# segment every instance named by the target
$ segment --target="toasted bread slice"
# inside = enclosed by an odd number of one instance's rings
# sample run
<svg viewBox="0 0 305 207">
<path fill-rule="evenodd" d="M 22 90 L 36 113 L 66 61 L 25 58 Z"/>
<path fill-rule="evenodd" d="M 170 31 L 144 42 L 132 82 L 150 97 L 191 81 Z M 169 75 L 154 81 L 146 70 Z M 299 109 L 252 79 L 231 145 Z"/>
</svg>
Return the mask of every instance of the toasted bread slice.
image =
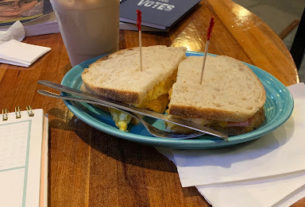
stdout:
<svg viewBox="0 0 305 207">
<path fill-rule="evenodd" d="M 119 51 L 90 65 L 82 74 L 82 79 L 87 89 L 94 93 L 107 98 L 141 107 L 149 108 L 149 102 L 157 99 L 162 96 L 167 94 L 173 83 L 175 82 L 178 65 L 185 57 L 185 48 L 177 48 L 158 45 L 156 46 L 144 47 L 142 48 L 143 66 L 142 71 L 140 67 L 140 53 L 138 48 L 127 49 Z M 163 111 L 165 107 L 159 107 L 154 104 L 154 108 L 162 108 Z"/>
<path fill-rule="evenodd" d="M 199 122 L 217 129 L 221 131 L 227 131 L 231 134 L 243 133 L 252 130 L 262 124 L 264 120 L 263 108 L 266 98 L 265 90 L 257 76 L 253 73 L 251 69 L 241 62 L 230 57 L 224 56 L 208 56 L 205 65 L 202 84 L 200 78 L 203 58 L 192 56 L 181 62 L 178 69 L 177 80 L 173 86 L 169 106 L 169 114 L 183 119 L 194 120 L 194 123 Z M 248 122 L 247 126 L 238 125 L 244 122 Z"/>
</svg>

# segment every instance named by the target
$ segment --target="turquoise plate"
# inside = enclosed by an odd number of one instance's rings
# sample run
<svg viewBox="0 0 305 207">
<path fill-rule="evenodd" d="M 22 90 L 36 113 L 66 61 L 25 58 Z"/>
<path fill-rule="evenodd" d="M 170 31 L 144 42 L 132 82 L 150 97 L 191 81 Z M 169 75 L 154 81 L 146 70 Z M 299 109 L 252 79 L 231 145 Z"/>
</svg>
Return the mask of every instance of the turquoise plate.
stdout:
<svg viewBox="0 0 305 207">
<path fill-rule="evenodd" d="M 258 76 L 265 88 L 267 96 L 266 102 L 264 106 L 266 118 L 265 122 L 262 126 L 255 130 L 241 135 L 229 137 L 228 141 L 224 141 L 220 139 L 206 135 L 199 138 L 186 140 L 177 140 L 166 138 L 158 138 L 150 135 L 141 124 L 131 125 L 128 132 L 122 132 L 116 128 L 110 114 L 89 104 L 74 103 L 69 101 L 65 101 L 65 104 L 74 115 L 91 126 L 106 133 L 110 134 L 116 137 L 144 144 L 180 149 L 207 149 L 223 147 L 234 145 L 256 139 L 274 130 L 280 126 L 290 117 L 294 105 L 292 97 L 290 93 L 285 86 L 270 74 L 252 65 L 244 63 L 252 69 L 254 73 Z M 78 89 L 79 89 L 82 83 L 81 74 L 86 67 L 101 57 L 96 57 L 73 67 L 71 70 L 67 72 L 62 81 L 63 85 Z M 186 56 L 202 56 L 202 53 L 191 52 L 187 52 Z M 155 125 L 159 127 L 164 127 L 164 123 L 161 121 L 156 121 Z"/>
</svg>

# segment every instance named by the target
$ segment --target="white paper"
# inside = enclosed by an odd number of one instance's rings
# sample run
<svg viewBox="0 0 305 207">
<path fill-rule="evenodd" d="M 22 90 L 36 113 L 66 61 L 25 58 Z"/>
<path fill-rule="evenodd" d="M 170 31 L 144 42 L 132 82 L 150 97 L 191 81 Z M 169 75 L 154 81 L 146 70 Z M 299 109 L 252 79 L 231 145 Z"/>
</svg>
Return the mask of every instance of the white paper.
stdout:
<svg viewBox="0 0 305 207">
<path fill-rule="evenodd" d="M 271 206 L 284 207 L 289 206 L 305 196 L 305 158 L 304 154 L 305 142 L 305 85 L 302 83 L 287 87 L 294 96 L 295 106 L 292 116 L 285 124 L 275 131 L 265 137 L 253 142 L 231 148 L 219 150 L 185 151 L 177 150 L 157 149 L 176 164 L 181 182 L 185 186 L 195 186 L 208 202 L 214 206 L 219 207 L 234 206 L 232 207 Z"/>
<path fill-rule="evenodd" d="M 24 39 L 25 35 L 25 29 L 20 21 L 17 21 L 12 25 L 5 31 L 0 31 L 0 63 L 10 64 L 24 67 L 28 67 L 44 54 L 50 50 L 51 48 L 34 45 L 24 43 L 20 42 Z"/>
<path fill-rule="evenodd" d="M 257 178 L 261 178 L 275 175 L 284 174 L 301 170 L 305 170 L 305 141 L 304 137 L 305 133 L 305 92 L 303 97 L 295 96 L 295 105 L 293 113 L 289 120 L 281 127 L 263 137 L 259 138 L 258 140 L 241 145 L 239 145 L 224 149 L 208 150 L 177 150 L 173 151 L 174 159 L 176 163 L 180 178 L 183 187 L 199 185 L 203 185 L 236 181 L 240 181 Z M 304 91 L 305 85 L 301 84 Z"/>
<path fill-rule="evenodd" d="M 17 119 L 16 120 L 15 113 L 9 113 L 7 121 L 0 120 L 0 200 L 0 206 L 11 207 L 29 206 L 34 207 L 38 207 L 39 205 L 40 182 L 41 162 L 41 153 L 43 126 L 43 112 L 40 108 L 34 111 L 34 117 L 29 117 L 26 111 L 21 111 L 21 118 Z"/>
<path fill-rule="evenodd" d="M 24 39 L 25 35 L 25 31 L 23 26 L 21 22 L 19 21 L 17 21 L 12 25 L 5 31 L 0 31 L 0 44 L 4 42 L 8 41 L 12 39 L 19 40 L 17 41 L 22 41 Z"/>
<path fill-rule="evenodd" d="M 4 63 L 9 64 L 17 65 L 27 67 L 29 66 L 39 58 L 50 50 L 50 48 L 49 47 L 45 47 L 24 43 L 13 39 L 11 40 L 0 44 L 0 62 Z"/>
<path fill-rule="evenodd" d="M 230 183 L 222 184 L 218 184 L 203 186 L 196 186 L 199 192 L 214 206 L 224 207 L 230 204 L 230 206 L 243 207 L 245 206 L 250 207 L 259 207 L 282 206 L 279 201 L 285 198 L 289 198 L 291 193 L 292 194 L 304 185 L 305 177 L 305 171 L 300 172 L 284 176 L 275 176 L 270 178 L 260 179 Z M 287 199 L 285 203 L 289 203 L 288 207 L 289 206 L 294 203 L 302 197 L 297 197 L 288 201 Z"/>
</svg>

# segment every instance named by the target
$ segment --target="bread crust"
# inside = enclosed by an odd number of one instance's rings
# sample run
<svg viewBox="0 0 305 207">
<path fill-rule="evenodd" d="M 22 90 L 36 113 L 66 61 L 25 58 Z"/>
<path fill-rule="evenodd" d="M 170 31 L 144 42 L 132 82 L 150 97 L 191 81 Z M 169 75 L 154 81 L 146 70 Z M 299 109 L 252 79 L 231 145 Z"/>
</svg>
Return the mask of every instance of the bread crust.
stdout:
<svg viewBox="0 0 305 207">
<path fill-rule="evenodd" d="M 207 120 L 205 126 L 226 134 L 230 136 L 238 135 L 246 133 L 254 130 L 260 127 L 265 121 L 265 115 L 264 110 L 263 108 L 258 111 L 251 117 L 247 120 L 245 120 L 250 122 L 250 124 L 246 126 L 226 126 L 226 124 L 225 123 L 220 121 L 220 122 L 213 120 Z M 176 132 L 183 133 L 189 133 L 192 131 L 188 129 L 178 126 L 167 126 L 169 130 Z M 176 119 L 185 119 L 182 117 L 176 117 Z M 198 124 L 196 123 L 192 123 L 196 126 Z M 187 119 L 190 121 L 192 120 Z"/>
<path fill-rule="evenodd" d="M 86 87 L 87 88 L 92 92 L 104 98 L 105 98 L 117 101 L 122 102 L 129 104 L 138 104 L 140 101 L 139 94 L 134 92 L 111 89 L 101 88 L 90 86 L 90 84 L 84 83 Z"/>
<path fill-rule="evenodd" d="M 264 109 L 262 108 L 252 117 L 249 119 L 251 120 L 250 125 L 246 126 L 231 126 L 227 127 L 215 126 L 211 126 L 211 128 L 224 133 L 230 135 L 230 136 L 243 134 L 254 130 L 260 127 L 265 121 L 265 116 Z"/>
<path fill-rule="evenodd" d="M 189 106 L 175 105 L 171 104 L 169 110 L 169 114 L 182 117 L 193 118 L 200 118 L 212 120 L 225 121 L 240 122 L 245 121 L 253 115 L 245 114 L 240 113 L 242 112 L 237 111 L 233 112 L 225 111 L 213 108 L 207 108 L 201 109 L 203 108 L 197 108 Z"/>
</svg>

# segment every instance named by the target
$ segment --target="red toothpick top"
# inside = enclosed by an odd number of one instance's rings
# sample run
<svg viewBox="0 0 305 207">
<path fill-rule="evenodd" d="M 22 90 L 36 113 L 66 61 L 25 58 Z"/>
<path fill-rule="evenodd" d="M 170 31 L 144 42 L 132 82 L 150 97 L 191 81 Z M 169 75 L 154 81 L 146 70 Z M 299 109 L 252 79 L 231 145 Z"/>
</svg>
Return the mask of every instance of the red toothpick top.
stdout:
<svg viewBox="0 0 305 207">
<path fill-rule="evenodd" d="M 137 21 L 138 31 L 142 30 L 141 29 L 142 14 L 141 10 L 136 10 L 137 14 Z"/>
<path fill-rule="evenodd" d="M 215 21 L 214 23 L 214 18 L 212 17 L 210 21 L 207 35 L 207 40 L 210 40 L 211 35 L 213 28 Z"/>
</svg>

